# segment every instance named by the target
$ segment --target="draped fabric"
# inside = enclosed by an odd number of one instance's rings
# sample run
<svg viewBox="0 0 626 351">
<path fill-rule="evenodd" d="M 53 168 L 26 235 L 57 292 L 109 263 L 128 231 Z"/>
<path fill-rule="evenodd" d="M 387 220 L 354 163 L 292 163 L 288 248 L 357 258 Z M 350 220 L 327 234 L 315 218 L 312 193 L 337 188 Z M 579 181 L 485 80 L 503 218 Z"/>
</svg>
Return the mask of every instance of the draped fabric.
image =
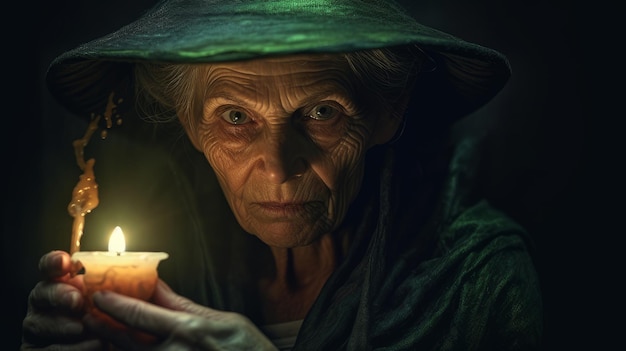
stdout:
<svg viewBox="0 0 626 351">
<path fill-rule="evenodd" d="M 294 350 L 539 350 L 542 328 L 542 304 L 538 279 L 531 257 L 532 241 L 522 227 L 486 201 L 469 195 L 467 184 L 471 182 L 478 144 L 471 139 L 457 145 L 446 171 L 449 176 L 440 185 L 420 179 L 398 163 L 400 152 L 392 146 L 373 151 L 362 190 L 347 218 L 354 236 L 348 255 L 329 279 L 302 324 Z M 172 261 L 178 263 L 160 275 L 178 292 L 212 308 L 239 312 L 254 317 L 258 307 L 249 299 L 254 273 L 249 264 L 249 256 L 262 252 L 263 244 L 240 229 L 226 208 L 218 189 L 207 185 L 215 182 L 202 169 L 174 187 L 189 199 L 182 211 L 188 217 L 187 230 L 193 239 L 178 242 L 185 254 L 177 254 L 176 244 L 170 247 Z M 419 201 L 430 189 L 433 201 Z M 201 200 L 208 192 L 214 201 Z"/>
<path fill-rule="evenodd" d="M 540 291 L 535 270 L 528 249 L 529 240 L 523 228 L 482 200 L 468 205 L 454 196 L 466 174 L 458 168 L 467 169 L 473 145 L 469 142 L 460 145 L 452 162 L 449 178 L 443 191 L 443 199 L 434 217 L 439 225 L 425 225 L 424 231 L 433 230 L 436 246 L 426 258 L 421 247 L 408 245 L 399 250 L 390 242 L 399 236 L 389 231 L 396 212 L 387 211 L 391 206 L 385 190 L 387 183 L 383 174 L 379 218 L 370 238 L 366 233 L 360 233 L 357 240 L 366 240 L 368 245 L 355 243 L 354 250 L 363 249 L 362 253 L 353 255 L 331 278 L 302 326 L 295 350 L 364 350 L 375 349 L 398 350 L 524 350 L 537 349 L 540 343 L 542 318 Z M 423 232 L 414 235 L 427 235 Z"/>
</svg>

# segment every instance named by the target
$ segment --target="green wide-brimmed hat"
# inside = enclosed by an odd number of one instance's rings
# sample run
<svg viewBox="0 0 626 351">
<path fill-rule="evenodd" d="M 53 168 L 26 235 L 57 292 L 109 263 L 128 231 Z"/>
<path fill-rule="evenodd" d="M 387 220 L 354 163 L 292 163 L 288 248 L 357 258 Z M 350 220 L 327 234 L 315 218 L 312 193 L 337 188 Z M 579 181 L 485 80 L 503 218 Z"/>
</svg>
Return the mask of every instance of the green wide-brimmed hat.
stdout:
<svg viewBox="0 0 626 351">
<path fill-rule="evenodd" d="M 510 76 L 510 67 L 506 57 L 496 51 L 464 40 L 420 24 L 401 7 L 390 1 L 358 0 L 166 0 L 158 3 L 137 20 L 110 34 L 79 46 L 57 57 L 50 65 L 46 78 L 50 92 L 67 110 L 80 115 L 90 115 L 103 110 L 112 91 L 129 101 L 132 96 L 132 63 L 142 60 L 184 63 L 221 62 L 298 53 L 334 53 L 411 44 L 416 44 L 433 59 L 437 67 L 428 74 L 432 77 L 419 81 L 430 85 L 417 90 L 435 97 L 422 100 L 428 104 L 432 104 L 456 118 L 467 114 L 482 106 L 500 91 Z"/>
</svg>

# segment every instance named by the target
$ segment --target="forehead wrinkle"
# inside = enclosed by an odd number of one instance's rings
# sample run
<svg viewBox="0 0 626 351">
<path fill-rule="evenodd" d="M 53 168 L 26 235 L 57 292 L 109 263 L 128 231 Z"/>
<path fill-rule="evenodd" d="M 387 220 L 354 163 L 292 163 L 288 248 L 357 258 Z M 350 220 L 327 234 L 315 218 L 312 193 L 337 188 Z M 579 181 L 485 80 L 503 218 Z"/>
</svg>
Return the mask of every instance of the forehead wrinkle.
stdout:
<svg viewBox="0 0 626 351">
<path fill-rule="evenodd" d="M 354 98 L 355 92 L 355 83 L 353 77 L 334 63 L 329 66 L 321 66 L 317 61 L 312 64 L 295 64 L 294 61 L 289 61 L 291 70 L 278 67 L 274 64 L 256 64 L 252 65 L 236 64 L 210 65 L 208 77 L 208 91 L 207 100 L 215 96 L 221 96 L 238 103 L 246 102 L 245 106 L 260 109 L 267 108 L 276 102 L 281 109 L 280 113 L 292 113 L 299 108 L 308 103 L 312 103 L 331 96 L 340 96 L 350 100 Z M 257 70 L 249 69 L 257 66 Z"/>
<path fill-rule="evenodd" d="M 232 70 L 227 69 L 219 74 L 211 74 L 207 86 L 207 90 L 206 101 L 215 100 L 219 98 L 222 98 L 230 101 L 241 107 L 255 107 L 250 104 L 250 100 L 256 103 L 257 91 L 255 84 L 251 78 Z"/>
</svg>

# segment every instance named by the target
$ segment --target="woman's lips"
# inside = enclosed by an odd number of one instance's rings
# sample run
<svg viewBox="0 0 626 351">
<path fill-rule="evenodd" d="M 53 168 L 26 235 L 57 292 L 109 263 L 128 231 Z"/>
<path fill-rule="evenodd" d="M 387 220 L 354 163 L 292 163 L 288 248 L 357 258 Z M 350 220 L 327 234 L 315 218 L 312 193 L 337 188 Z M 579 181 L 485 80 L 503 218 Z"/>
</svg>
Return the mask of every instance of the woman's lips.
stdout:
<svg viewBox="0 0 626 351">
<path fill-rule="evenodd" d="M 322 202 L 311 201 L 313 202 L 257 202 L 253 204 L 262 211 L 262 213 L 268 216 L 275 217 L 291 217 L 296 216 L 300 217 L 304 214 L 320 206 Z"/>
<path fill-rule="evenodd" d="M 260 202 L 262 203 L 257 203 L 263 210 L 271 212 L 289 212 L 300 211 L 304 209 L 304 203 L 297 203 L 289 202 L 291 203 L 271 202 Z"/>
</svg>

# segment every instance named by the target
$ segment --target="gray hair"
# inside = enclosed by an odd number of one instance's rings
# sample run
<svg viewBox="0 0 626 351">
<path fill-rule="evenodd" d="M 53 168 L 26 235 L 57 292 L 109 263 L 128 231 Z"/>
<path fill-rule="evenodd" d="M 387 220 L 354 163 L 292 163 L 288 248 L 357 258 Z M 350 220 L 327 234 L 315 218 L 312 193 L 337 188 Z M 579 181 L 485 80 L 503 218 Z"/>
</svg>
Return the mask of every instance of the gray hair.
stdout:
<svg viewBox="0 0 626 351">
<path fill-rule="evenodd" d="M 208 70 L 204 69 L 205 65 L 190 64 L 156 63 L 141 62 L 136 64 L 134 70 L 136 86 L 135 91 L 137 98 L 137 110 L 141 117 L 151 122 L 168 122 L 181 117 L 192 129 L 195 122 L 193 116 L 201 116 L 206 94 L 206 85 Z M 337 60 L 343 60 L 351 70 L 363 93 L 367 95 L 367 101 L 373 101 L 383 108 L 394 113 L 399 119 L 402 111 L 397 111 L 397 104 L 412 87 L 414 81 L 426 57 L 420 49 L 413 46 L 365 50 L 337 55 Z"/>
</svg>

